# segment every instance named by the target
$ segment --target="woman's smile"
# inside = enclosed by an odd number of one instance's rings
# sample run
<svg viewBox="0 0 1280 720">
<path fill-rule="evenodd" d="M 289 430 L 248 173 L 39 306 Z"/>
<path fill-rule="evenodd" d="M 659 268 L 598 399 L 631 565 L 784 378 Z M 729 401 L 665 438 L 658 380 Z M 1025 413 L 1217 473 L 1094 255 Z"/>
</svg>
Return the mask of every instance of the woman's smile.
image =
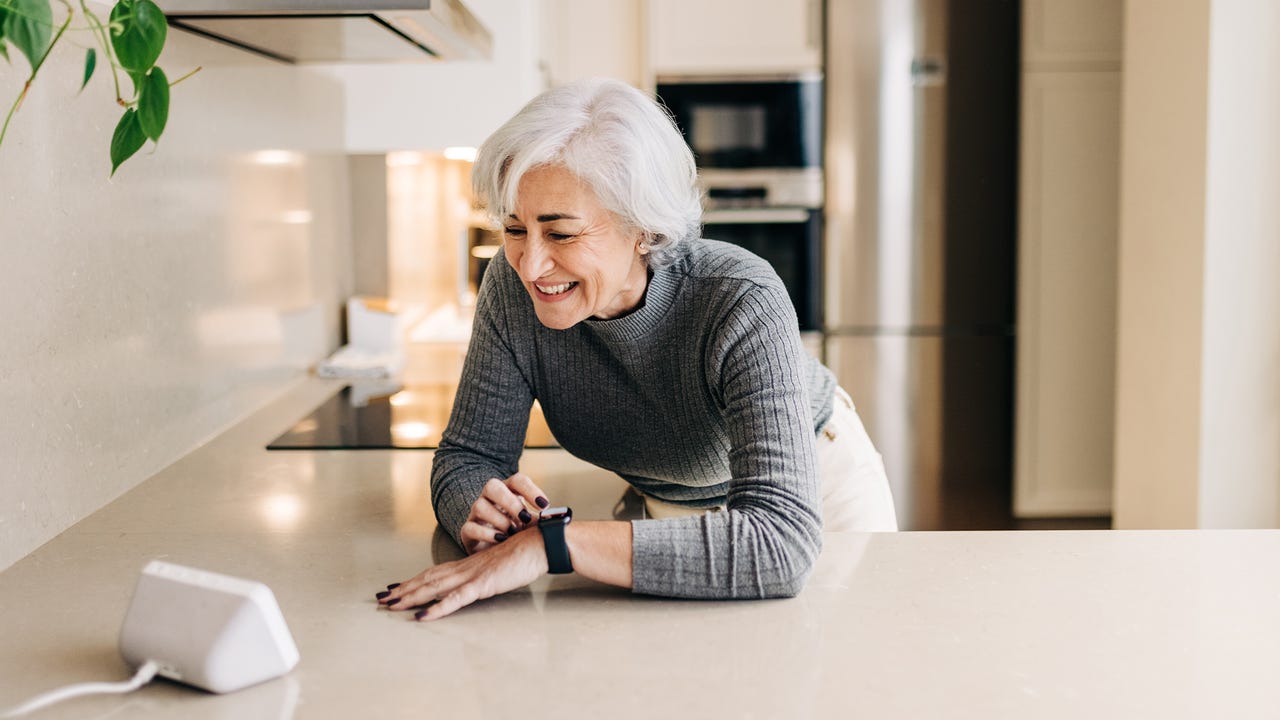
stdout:
<svg viewBox="0 0 1280 720">
<path fill-rule="evenodd" d="M 540 283 L 534 283 L 534 286 L 544 301 L 555 302 L 564 299 L 568 292 L 577 286 L 578 282 L 567 282 L 565 283 L 551 285 Z"/>
</svg>

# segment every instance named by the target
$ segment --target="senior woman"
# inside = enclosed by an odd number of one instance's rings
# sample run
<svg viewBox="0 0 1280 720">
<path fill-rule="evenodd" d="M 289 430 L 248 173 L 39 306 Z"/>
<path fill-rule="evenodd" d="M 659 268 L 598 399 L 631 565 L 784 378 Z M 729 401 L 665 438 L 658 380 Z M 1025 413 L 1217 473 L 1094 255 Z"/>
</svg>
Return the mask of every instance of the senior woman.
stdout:
<svg viewBox="0 0 1280 720">
<path fill-rule="evenodd" d="M 473 173 L 474 191 L 503 230 L 504 247 L 490 262 L 478 294 L 474 327 L 454 407 L 433 463 L 431 497 L 439 522 L 469 554 L 378 592 L 380 603 L 428 619 L 443 617 L 472 602 L 526 585 L 546 572 L 571 572 L 646 594 L 696 598 L 792 597 L 803 586 L 821 549 L 822 530 L 897 530 L 893 504 L 882 463 L 847 397 L 829 370 L 802 350 L 794 308 L 779 277 L 765 261 L 736 246 L 699 238 L 701 207 L 693 156 L 669 117 L 649 97 L 619 81 L 591 80 L 555 88 L 538 96 L 489 138 L 479 151 Z M 572 522 L 566 509 L 549 510 L 550 499 L 518 466 L 532 402 L 537 399 L 557 440 L 573 455 L 618 474 L 645 497 L 645 520 Z"/>
</svg>

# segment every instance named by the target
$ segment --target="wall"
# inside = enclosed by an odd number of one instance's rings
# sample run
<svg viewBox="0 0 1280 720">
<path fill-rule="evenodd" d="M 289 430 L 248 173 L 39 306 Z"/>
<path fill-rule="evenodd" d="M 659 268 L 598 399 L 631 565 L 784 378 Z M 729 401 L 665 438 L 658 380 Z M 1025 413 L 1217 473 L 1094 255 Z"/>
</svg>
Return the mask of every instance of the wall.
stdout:
<svg viewBox="0 0 1280 720">
<path fill-rule="evenodd" d="M 1274 69 L 1280 16 L 1273 4 L 1241 0 L 1128 0 L 1126 10 L 1117 386 L 1114 525 L 1119 528 L 1174 527 L 1280 527 L 1280 450 L 1280 325 L 1274 317 L 1280 298 L 1275 282 L 1280 266 L 1276 240 L 1280 217 L 1272 200 L 1280 194 L 1280 143 L 1280 91 Z"/>
<path fill-rule="evenodd" d="M 1126 83 L 1123 104 L 1119 302 L 1114 527 L 1194 527 L 1199 462 L 1200 352 L 1202 345 L 1202 291 L 1207 83 L 1208 3 L 1199 1 L 1167 5 L 1159 0 L 1137 0 L 1127 3 L 1125 46 Z"/>
<path fill-rule="evenodd" d="M 471 217 L 470 162 L 446 159 L 434 153 L 401 152 L 390 154 L 386 171 L 389 275 L 389 295 L 402 304 L 433 312 L 451 304 L 456 307 L 464 302 L 464 294 L 468 291 L 465 280 L 466 232 Z M 488 225 L 487 220 L 477 217 L 476 224 Z"/>
<path fill-rule="evenodd" d="M 388 225 L 386 155 L 349 155 L 348 172 L 352 191 L 351 202 L 351 230 L 355 251 L 353 259 L 353 289 L 356 294 L 383 297 L 389 296 L 389 269 L 387 241 Z"/>
<path fill-rule="evenodd" d="M 1199 523 L 1201 527 L 1280 527 L 1280 318 L 1280 204 L 1280 55 L 1280 3 L 1245 0 L 1215 0 L 1210 19 L 1210 65 L 1204 290 L 1204 342 L 1202 352 L 1202 391 Z"/>
<path fill-rule="evenodd" d="M 337 345 L 341 302 L 350 291 L 350 217 L 340 87 L 321 74 L 264 61 L 173 30 L 161 64 L 172 79 L 201 64 L 204 70 L 172 89 L 172 116 L 158 150 L 144 149 L 109 180 L 108 146 L 119 112 L 105 66 L 79 96 L 83 52 L 69 42 L 49 59 L 0 147 L 0 301 L 5 316 L 0 362 L 0 570 L 194 448 L 282 391 L 307 365 Z M 11 65 L 0 64 L 0 97 L 7 107 L 26 75 L 26 60 L 14 52 Z"/>
</svg>

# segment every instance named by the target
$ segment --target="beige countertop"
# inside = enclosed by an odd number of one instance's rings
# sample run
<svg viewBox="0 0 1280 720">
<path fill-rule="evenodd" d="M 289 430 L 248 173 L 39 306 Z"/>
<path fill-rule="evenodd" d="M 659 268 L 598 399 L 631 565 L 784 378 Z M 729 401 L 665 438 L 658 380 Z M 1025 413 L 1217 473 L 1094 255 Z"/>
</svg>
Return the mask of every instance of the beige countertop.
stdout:
<svg viewBox="0 0 1280 720">
<path fill-rule="evenodd" d="M 1110 531 L 829 534 L 819 567 L 807 588 L 795 599 L 752 602 L 690 602 L 641 597 L 571 576 L 541 579 L 526 589 L 480 603 L 434 624 L 415 624 L 409 614 L 377 611 L 372 593 L 458 551 L 436 531 L 428 499 L 429 451 L 265 451 L 264 445 L 339 386 L 307 379 L 274 403 L 0 573 L 0 709 L 64 683 L 127 678 L 115 642 L 138 572 L 153 557 L 266 582 L 274 590 L 302 655 L 289 676 L 222 697 L 160 680 L 131 695 L 75 699 L 34 714 L 32 718 L 663 717 L 1273 717 L 1280 703 L 1280 531 Z M 528 451 L 522 467 L 580 518 L 608 518 L 625 485 L 615 477 L 553 451 Z"/>
</svg>

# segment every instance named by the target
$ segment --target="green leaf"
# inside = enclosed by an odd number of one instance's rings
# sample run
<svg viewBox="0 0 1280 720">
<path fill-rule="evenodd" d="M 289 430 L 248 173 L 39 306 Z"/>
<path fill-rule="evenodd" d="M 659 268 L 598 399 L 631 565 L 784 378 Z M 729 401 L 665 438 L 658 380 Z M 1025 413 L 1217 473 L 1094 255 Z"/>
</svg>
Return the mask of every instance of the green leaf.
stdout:
<svg viewBox="0 0 1280 720">
<path fill-rule="evenodd" d="M 137 111 L 128 108 L 116 127 L 111 141 L 110 152 L 112 164 L 112 176 L 121 164 L 135 154 L 145 144 L 146 136 L 140 125 Z"/>
<path fill-rule="evenodd" d="M 81 88 L 79 89 L 82 91 L 92 76 L 96 66 L 96 48 L 89 48 L 86 53 L 84 74 Z"/>
<path fill-rule="evenodd" d="M 154 67 L 144 79 L 140 91 L 138 103 L 138 111 L 140 126 L 146 136 L 157 142 L 165 128 L 169 111 L 170 97 L 170 87 L 164 71 L 159 67 Z"/>
<path fill-rule="evenodd" d="M 10 11 L 8 10 L 7 5 L 4 0 L 0 0 L 0 55 L 7 63 L 9 60 L 6 43 L 5 42 L 5 36 L 6 18 Z"/>
<path fill-rule="evenodd" d="M 53 22 L 51 6 L 48 0 L 12 0 L 7 15 L 4 20 L 4 34 L 10 42 L 24 54 L 34 69 L 49 47 Z"/>
<path fill-rule="evenodd" d="M 131 2 L 119 0 L 112 9 L 110 16 L 111 25 L 120 29 L 120 33 L 112 32 L 111 42 L 117 58 L 123 67 L 134 72 L 145 72 L 154 66 L 164 46 L 167 33 L 167 24 L 164 14 L 152 0 L 135 0 Z"/>
</svg>

